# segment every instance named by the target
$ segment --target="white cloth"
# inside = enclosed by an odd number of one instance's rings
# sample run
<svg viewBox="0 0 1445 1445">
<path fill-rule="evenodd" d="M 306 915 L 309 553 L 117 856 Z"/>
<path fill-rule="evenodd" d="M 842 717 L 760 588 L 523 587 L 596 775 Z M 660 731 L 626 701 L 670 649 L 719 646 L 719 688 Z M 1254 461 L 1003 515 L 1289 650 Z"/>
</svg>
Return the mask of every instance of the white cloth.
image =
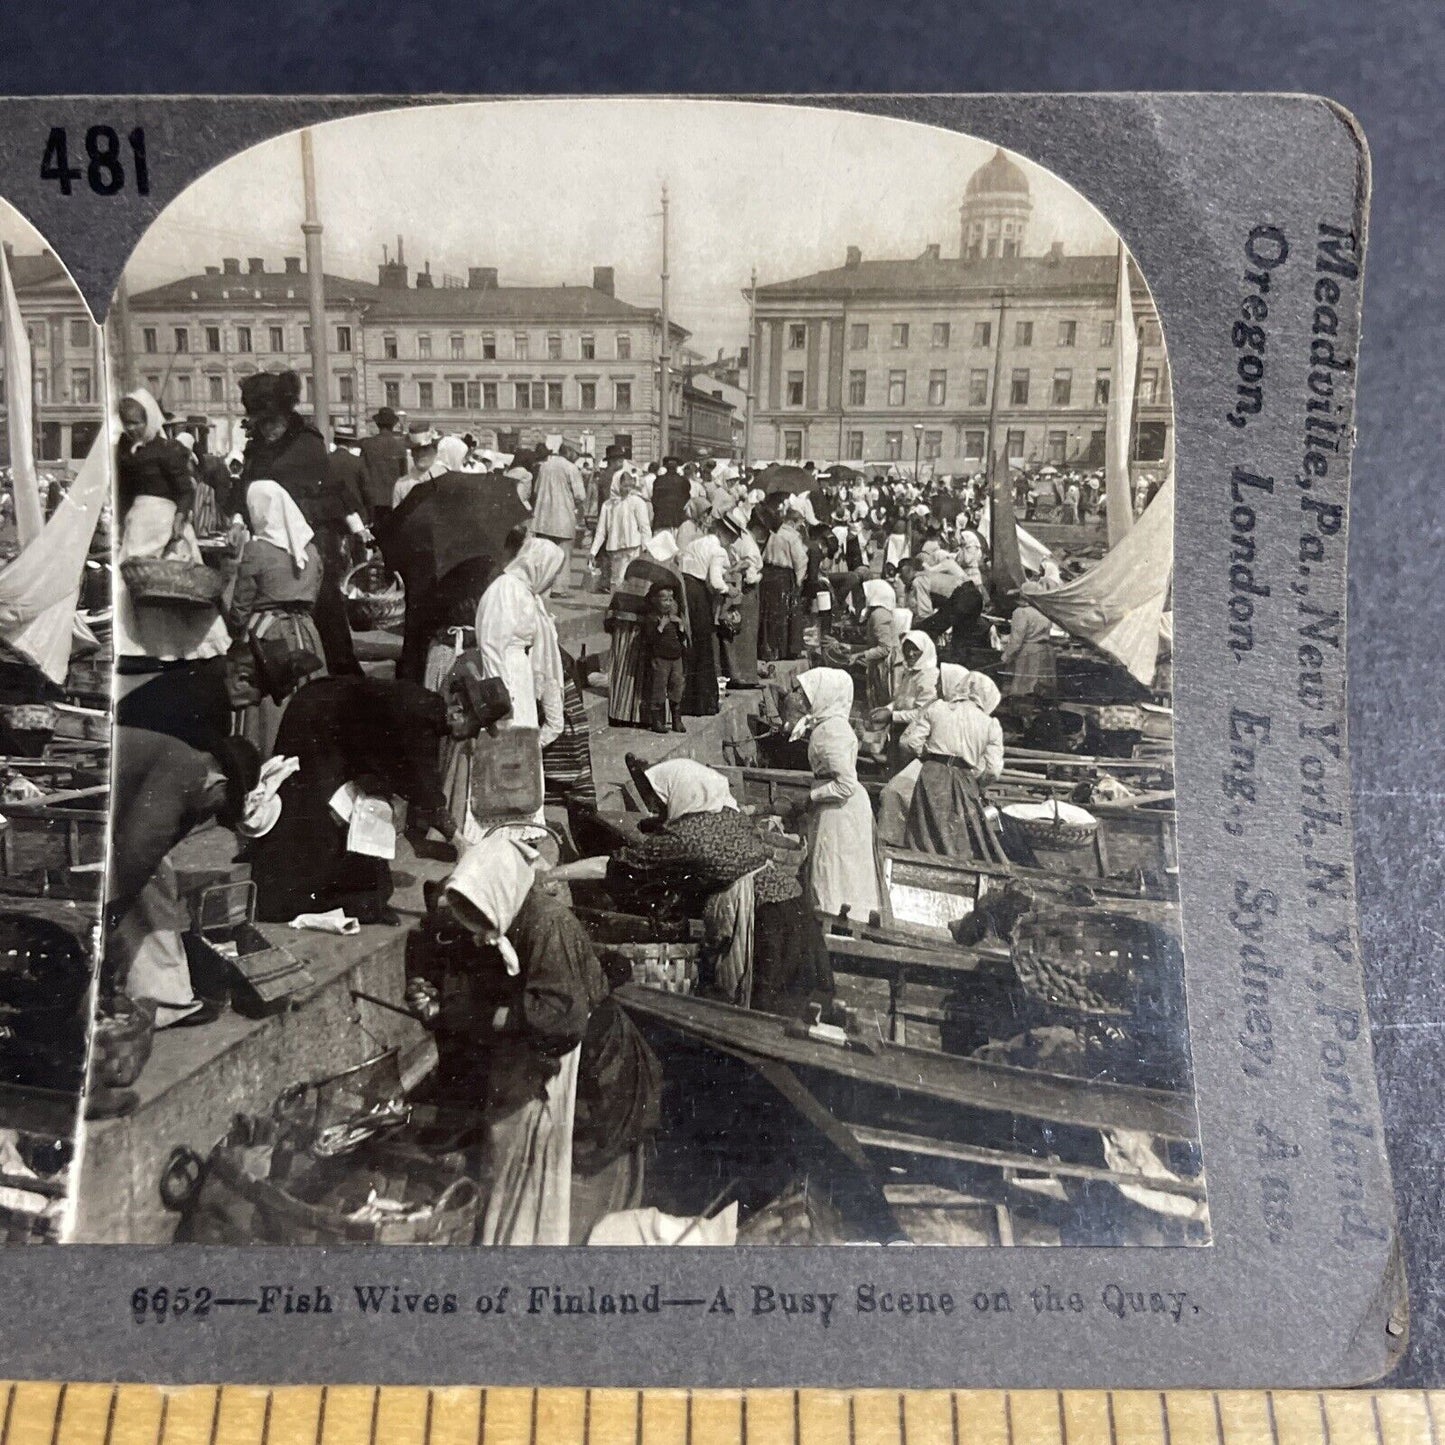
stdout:
<svg viewBox="0 0 1445 1445">
<path fill-rule="evenodd" d="M 738 806 L 723 775 L 711 768 L 687 758 L 668 759 L 648 769 L 645 776 L 665 808 L 665 816 L 669 822 L 693 813 L 717 813 L 727 809 L 737 810 Z"/>
<path fill-rule="evenodd" d="M 437 465 L 449 472 L 459 472 L 466 469 L 469 451 L 466 443 L 459 436 L 445 436 L 437 445 Z"/>
<path fill-rule="evenodd" d="M 716 536 L 708 532 L 687 544 L 678 555 L 677 564 L 682 574 L 704 581 L 715 595 L 722 595 L 728 591 L 729 558 L 726 550 Z"/>
<path fill-rule="evenodd" d="M 1100 562 L 1083 575 L 1048 590 L 1030 582 L 1022 588 L 1023 599 L 1059 626 L 1119 660 L 1140 683 L 1151 685 L 1158 659 L 1163 608 L 1172 573 L 1174 504 L 1173 478 L 1167 481 L 1121 543 L 1111 547 Z"/>
<path fill-rule="evenodd" d="M 254 538 L 271 543 L 291 556 L 298 571 L 304 570 L 307 564 L 307 547 L 314 537 L 314 531 L 306 521 L 295 501 L 280 484 L 272 480 L 255 480 L 249 486 L 245 497 L 250 529 Z"/>
<path fill-rule="evenodd" d="M 505 935 L 535 882 L 536 850 L 508 833 L 492 833 L 464 849 L 451 876 L 445 882 L 445 896 L 460 920 L 475 933 L 487 932 L 502 957 L 508 975 L 517 977 L 521 961 Z"/>
<path fill-rule="evenodd" d="M 539 727 L 538 699 L 546 713 L 546 725 L 541 727 L 541 744 L 545 747 L 562 733 L 562 662 L 554 624 L 543 599 L 564 564 L 564 553 L 546 538 L 528 538 L 514 560 L 482 595 L 475 619 L 476 644 L 482 657 L 484 676 L 500 677 L 507 685 L 512 708 L 511 718 L 500 726 Z"/>
<path fill-rule="evenodd" d="M 614 1212 L 604 1215 L 591 1230 L 587 1240 L 588 1245 L 677 1246 L 734 1246 L 737 1241 L 738 1202 L 734 1201 L 712 1218 L 674 1216 L 663 1213 L 654 1207 Z"/>
<path fill-rule="evenodd" d="M 897 599 L 892 584 L 881 579 L 869 579 L 863 583 L 863 592 L 865 611 L 880 607 L 895 610 Z"/>
<path fill-rule="evenodd" d="M 561 1059 L 558 1073 L 546 1084 L 543 1099 L 527 1101 L 518 1110 L 488 1125 L 484 1154 L 489 1189 L 478 1241 L 485 1245 L 565 1245 L 569 1243 L 573 1132 L 580 1044 Z"/>
</svg>

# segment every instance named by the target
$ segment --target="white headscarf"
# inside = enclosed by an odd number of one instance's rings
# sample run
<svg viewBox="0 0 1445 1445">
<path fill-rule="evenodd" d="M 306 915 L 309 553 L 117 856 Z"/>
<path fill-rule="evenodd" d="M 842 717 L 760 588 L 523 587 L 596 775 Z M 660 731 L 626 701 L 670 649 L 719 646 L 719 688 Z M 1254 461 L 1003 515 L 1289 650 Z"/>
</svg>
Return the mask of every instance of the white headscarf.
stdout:
<svg viewBox="0 0 1445 1445">
<path fill-rule="evenodd" d="M 794 728 L 791 735 L 793 740 L 798 740 L 824 721 L 837 718 L 849 722 L 854 693 L 852 677 L 841 669 L 821 667 L 811 669 L 798 675 L 796 682 L 809 702 L 809 710 Z"/>
<path fill-rule="evenodd" d="M 246 503 L 251 532 L 256 539 L 268 542 L 290 554 L 298 571 L 304 570 L 307 564 L 306 548 L 315 534 L 294 500 L 278 482 L 271 480 L 258 480 L 250 483 L 246 493 Z"/>
<path fill-rule="evenodd" d="M 864 604 L 866 609 L 884 607 L 891 610 L 896 607 L 897 599 L 892 583 L 881 579 L 870 579 L 863 583 Z"/>
<path fill-rule="evenodd" d="M 537 598 L 544 597 L 565 565 L 565 554 L 553 541 L 538 537 L 528 537 L 512 562 L 505 568 L 506 572 L 522 580 Z"/>
<path fill-rule="evenodd" d="M 694 813 L 717 813 L 727 809 L 738 810 L 725 777 L 713 769 L 687 758 L 675 758 L 659 763 L 646 771 L 645 776 L 665 808 L 666 819 L 670 822 Z"/>
<path fill-rule="evenodd" d="M 953 664 L 944 664 L 940 670 L 940 698 L 947 703 L 969 703 L 987 715 L 991 715 L 1000 703 L 1002 694 L 994 682 L 985 674 Z"/>
<path fill-rule="evenodd" d="M 133 401 L 140 405 L 145 414 L 146 430 L 141 442 L 135 445 L 142 445 L 154 439 L 163 433 L 165 423 L 163 414 L 155 398 L 148 389 L 141 387 L 127 393 L 123 399 Z"/>
<path fill-rule="evenodd" d="M 917 675 L 920 682 L 929 679 L 936 687 L 938 679 L 938 665 L 935 641 L 926 633 L 914 630 L 904 633 L 900 646 L 911 644 L 919 649 L 920 655 L 916 663 L 909 663 L 904 655 L 904 666 L 908 672 Z"/>
<path fill-rule="evenodd" d="M 437 463 L 450 472 L 463 470 L 468 460 L 469 450 L 466 443 L 460 437 L 448 435 L 437 444 Z"/>
<path fill-rule="evenodd" d="M 505 936 L 535 881 L 534 861 L 538 852 L 512 835 L 498 832 L 490 834 L 464 850 L 444 889 L 446 899 L 461 922 L 475 934 L 494 928 L 498 937 L 495 942 L 508 974 L 515 977 L 520 971 L 520 960 L 511 942 Z"/>
</svg>

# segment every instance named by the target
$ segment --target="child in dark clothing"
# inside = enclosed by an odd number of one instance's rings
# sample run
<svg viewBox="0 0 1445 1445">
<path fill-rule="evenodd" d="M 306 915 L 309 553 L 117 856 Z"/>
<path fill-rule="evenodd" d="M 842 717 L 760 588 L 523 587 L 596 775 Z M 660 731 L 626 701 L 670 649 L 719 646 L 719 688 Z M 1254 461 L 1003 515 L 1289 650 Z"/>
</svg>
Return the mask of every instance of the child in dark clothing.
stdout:
<svg viewBox="0 0 1445 1445">
<path fill-rule="evenodd" d="M 643 627 L 643 639 L 647 661 L 648 699 L 652 731 L 659 733 L 667 732 L 668 703 L 672 708 L 672 730 L 685 732 L 681 712 L 686 670 L 685 660 L 689 650 L 687 634 L 680 614 L 677 592 L 669 585 L 657 585 L 650 595 L 652 612 Z"/>
</svg>

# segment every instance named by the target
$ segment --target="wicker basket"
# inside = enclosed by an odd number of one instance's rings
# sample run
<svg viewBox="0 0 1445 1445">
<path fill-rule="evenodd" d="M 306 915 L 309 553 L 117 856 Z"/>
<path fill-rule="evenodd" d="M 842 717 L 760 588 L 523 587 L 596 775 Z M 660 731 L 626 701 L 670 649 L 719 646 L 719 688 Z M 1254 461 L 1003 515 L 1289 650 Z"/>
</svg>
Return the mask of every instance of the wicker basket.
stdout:
<svg viewBox="0 0 1445 1445">
<path fill-rule="evenodd" d="M 146 1006 L 118 995 L 109 1013 L 97 1017 L 92 1037 L 91 1070 L 92 1087 L 130 1088 L 140 1075 L 151 1054 L 154 1024 L 153 1016 Z"/>
<path fill-rule="evenodd" d="M 406 590 L 400 574 L 388 571 L 380 558 L 372 557 L 350 569 L 343 579 L 341 587 L 351 628 L 357 632 L 401 630 L 406 610 Z"/>
<path fill-rule="evenodd" d="M 134 603 L 204 608 L 217 606 L 224 589 L 224 580 L 220 573 L 203 564 L 177 558 L 157 557 L 132 557 L 120 564 L 120 570 L 126 587 Z"/>
<path fill-rule="evenodd" d="M 629 964 L 633 983 L 668 993 L 690 995 L 695 993 L 698 981 L 698 962 L 699 946 L 694 943 L 666 942 L 639 942 L 610 945 L 603 951 Z"/>
<path fill-rule="evenodd" d="M 1014 803 L 1001 809 L 1031 846 L 1062 851 L 1091 846 L 1098 831 L 1098 819 L 1077 805 L 1054 799 L 1040 803 Z"/>
</svg>

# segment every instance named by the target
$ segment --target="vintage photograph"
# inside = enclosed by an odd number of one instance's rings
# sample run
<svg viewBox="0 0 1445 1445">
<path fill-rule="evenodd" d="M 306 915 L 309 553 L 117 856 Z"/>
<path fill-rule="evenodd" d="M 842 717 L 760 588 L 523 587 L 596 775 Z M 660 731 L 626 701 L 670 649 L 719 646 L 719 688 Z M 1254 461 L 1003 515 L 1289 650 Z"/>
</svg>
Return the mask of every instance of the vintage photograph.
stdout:
<svg viewBox="0 0 1445 1445">
<path fill-rule="evenodd" d="M 105 938 L 72 1240 L 155 1243 L 1208 1245 L 1210 1226 L 1192 1075 L 1181 936 L 1172 710 L 1173 410 L 1168 350 L 1147 280 L 1104 215 L 1055 173 L 982 137 L 818 107 L 676 99 L 454 103 L 354 117 L 275 138 L 216 167 L 163 210 L 132 256 L 106 322 L 108 460 L 114 459 L 115 753 Z M 75 742 L 57 728 L 25 782 L 89 800 Z M 37 455 L 51 414 L 35 391 Z"/>
<path fill-rule="evenodd" d="M 104 876 L 110 765 L 111 617 L 111 472 L 105 424 L 106 345 L 69 273 L 26 220 L 0 201 L 0 1240 L 9 1243 L 55 1241 L 65 1233 L 95 975 Z M 131 1032 L 126 1007 L 117 1006 L 106 1025 L 98 1053 L 113 1058 Z"/>
</svg>

